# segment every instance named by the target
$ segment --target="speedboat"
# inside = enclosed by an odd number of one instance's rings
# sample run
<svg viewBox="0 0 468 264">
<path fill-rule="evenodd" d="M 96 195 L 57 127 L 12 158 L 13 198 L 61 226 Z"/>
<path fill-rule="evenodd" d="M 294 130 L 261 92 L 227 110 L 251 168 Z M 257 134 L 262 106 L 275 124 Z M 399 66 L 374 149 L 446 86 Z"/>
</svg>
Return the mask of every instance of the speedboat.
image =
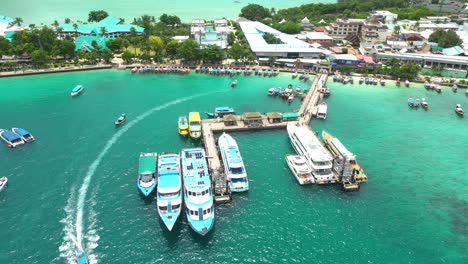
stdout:
<svg viewBox="0 0 468 264">
<path fill-rule="evenodd" d="M 377 85 L 378 83 L 378 79 L 373 79 L 373 85 Z"/>
<path fill-rule="evenodd" d="M 405 86 L 408 87 L 410 86 L 410 84 L 409 80 L 406 80 L 405 82 Z"/>
<path fill-rule="evenodd" d="M 318 107 L 317 114 L 317 118 L 322 119 L 326 119 L 327 115 L 327 104 L 324 102 L 322 102 Z"/>
<path fill-rule="evenodd" d="M 179 116 L 178 121 L 178 131 L 180 135 L 184 136 L 188 135 L 188 130 L 189 126 L 188 125 L 186 116 Z"/>
<path fill-rule="evenodd" d="M 385 86 L 386 82 L 384 79 L 381 79 L 380 82 L 381 86 Z"/>
<path fill-rule="evenodd" d="M 434 88 L 438 93 L 441 93 L 442 91 L 440 85 L 435 85 Z"/>
<path fill-rule="evenodd" d="M 422 98 L 421 105 L 424 109 L 428 109 L 429 108 L 429 104 L 427 102 L 425 98 Z"/>
<path fill-rule="evenodd" d="M 413 98 L 409 98 L 408 101 L 408 105 L 411 107 L 413 107 L 415 103 L 414 99 Z"/>
<path fill-rule="evenodd" d="M 229 183 L 229 187 L 232 192 L 244 192 L 249 190 L 249 185 L 246 170 L 237 143 L 229 134 L 223 133 L 218 140 L 218 144 L 223 162 L 225 170 Z"/>
<path fill-rule="evenodd" d="M 12 132 L 19 136 L 23 141 L 27 142 L 31 142 L 35 140 L 31 133 L 21 128 L 12 128 Z"/>
<path fill-rule="evenodd" d="M 180 155 L 176 153 L 161 153 L 158 158 L 158 167 L 157 206 L 159 215 L 170 232 L 180 214 L 182 207 L 182 183 L 180 165 Z"/>
<path fill-rule="evenodd" d="M 25 143 L 23 139 L 18 135 L 14 133 L 11 131 L 3 129 L 0 129 L 0 138 L 2 138 L 7 144 L 7 146 L 11 147 L 15 147 L 17 146 Z"/>
<path fill-rule="evenodd" d="M 293 79 L 297 77 L 298 75 L 298 73 L 296 72 L 292 74 L 292 77 Z"/>
<path fill-rule="evenodd" d="M 348 81 L 350 84 L 354 84 L 354 80 L 353 77 L 349 77 Z"/>
<path fill-rule="evenodd" d="M 77 264 L 89 264 L 88 259 L 87 261 L 87 257 L 83 250 L 79 250 L 77 253 Z"/>
<path fill-rule="evenodd" d="M 235 87 L 237 84 L 237 80 L 236 80 L 231 83 L 231 87 Z"/>
<path fill-rule="evenodd" d="M 295 88 L 295 92 L 300 93 L 302 90 L 300 86 L 299 86 Z"/>
<path fill-rule="evenodd" d="M 226 115 L 235 115 L 235 112 L 233 108 L 231 107 L 216 107 L 214 113 L 206 113 L 209 117 L 218 118 L 218 117 L 222 117 Z M 275 88 L 271 88 L 269 91 L 272 89 L 274 89 Z"/>
<path fill-rule="evenodd" d="M 431 84 L 430 83 L 426 81 L 424 84 L 424 87 L 427 89 L 431 89 Z"/>
<path fill-rule="evenodd" d="M 140 191 L 143 195 L 148 196 L 155 188 L 157 184 L 156 171 L 156 165 L 157 153 L 141 153 L 139 163 L 139 171 L 137 179 L 137 186 Z"/>
<path fill-rule="evenodd" d="M 359 78 L 359 84 L 362 84 L 364 82 L 364 78 L 360 77 L 362 78 Z"/>
<path fill-rule="evenodd" d="M 458 88 L 458 86 L 457 85 L 453 85 L 452 87 L 452 91 L 455 92 L 457 92 Z"/>
<path fill-rule="evenodd" d="M 275 88 L 270 88 L 268 91 L 268 95 L 274 95 L 275 93 Z"/>
<path fill-rule="evenodd" d="M 294 99 L 294 94 L 290 94 L 287 100 L 289 102 L 287 103 L 292 103 Z"/>
<path fill-rule="evenodd" d="M 464 114 L 464 111 L 461 106 L 460 104 L 457 104 L 455 108 L 455 112 L 461 116 L 465 115 Z"/>
<path fill-rule="evenodd" d="M 194 231 L 203 236 L 207 234 L 212 228 L 214 224 L 214 214 L 213 197 L 210 177 L 204 149 L 200 148 L 194 148 L 190 149 L 183 149 L 181 153 L 184 195 L 185 211 L 189 224 Z"/>
<path fill-rule="evenodd" d="M 309 166 L 308 166 L 305 158 L 299 155 L 295 155 L 287 154 L 285 157 L 288 166 L 295 177 L 299 183 L 299 184 L 303 185 L 306 184 L 315 183 L 315 180 L 313 176 L 312 177 L 312 172 Z"/>
<path fill-rule="evenodd" d="M 420 103 L 420 99 L 418 98 L 416 98 L 414 102 L 414 107 L 419 107 Z"/>
<path fill-rule="evenodd" d="M 126 118 L 126 114 L 122 114 L 114 123 L 115 125 L 119 125 L 126 121 L 127 117 Z"/>
<path fill-rule="evenodd" d="M 401 85 L 401 80 L 398 78 L 396 82 L 396 85 L 399 86 Z"/>
<path fill-rule="evenodd" d="M 80 94 L 84 89 L 85 88 L 81 85 L 77 85 L 77 86 L 73 88 L 71 92 L 71 96 L 74 96 Z"/>
<path fill-rule="evenodd" d="M 0 178 L 0 192 L 3 190 L 6 185 L 8 181 L 8 178 L 4 176 Z"/>
<path fill-rule="evenodd" d="M 189 135 L 194 139 L 199 139 L 201 136 L 201 122 L 200 113 L 198 112 L 190 112 L 189 115 Z"/>
</svg>

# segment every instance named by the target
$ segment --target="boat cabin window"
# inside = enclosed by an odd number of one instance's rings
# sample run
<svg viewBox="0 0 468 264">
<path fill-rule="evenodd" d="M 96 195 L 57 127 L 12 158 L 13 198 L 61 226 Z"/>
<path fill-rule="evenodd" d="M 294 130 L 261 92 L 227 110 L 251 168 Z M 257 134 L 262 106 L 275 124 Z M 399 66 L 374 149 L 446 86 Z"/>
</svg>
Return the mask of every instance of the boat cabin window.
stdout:
<svg viewBox="0 0 468 264">
<path fill-rule="evenodd" d="M 201 123 L 198 121 L 192 121 L 191 120 L 190 125 L 198 125 Z"/>
<path fill-rule="evenodd" d="M 141 181 L 146 182 L 150 182 L 152 179 L 152 174 L 143 174 L 141 177 Z"/>
<path fill-rule="evenodd" d="M 180 208 L 181 204 L 174 204 L 173 206 L 172 204 L 172 209 L 175 210 Z"/>
<path fill-rule="evenodd" d="M 230 168 L 231 172 L 234 174 L 241 174 L 243 173 L 243 169 L 241 168 Z"/>
<path fill-rule="evenodd" d="M 169 193 L 159 193 L 160 197 L 165 198 L 170 198 L 175 197 L 179 195 L 179 191 L 175 192 Z"/>
<path fill-rule="evenodd" d="M 192 210 L 190 210 L 190 215 L 194 215 L 194 211 Z"/>
<path fill-rule="evenodd" d="M 229 180 L 233 183 L 240 183 L 245 182 L 245 178 L 241 178 L 239 179 L 231 179 Z"/>
<path fill-rule="evenodd" d="M 159 206 L 159 209 L 162 211 L 167 211 L 168 209 L 168 207 L 166 206 Z"/>
</svg>

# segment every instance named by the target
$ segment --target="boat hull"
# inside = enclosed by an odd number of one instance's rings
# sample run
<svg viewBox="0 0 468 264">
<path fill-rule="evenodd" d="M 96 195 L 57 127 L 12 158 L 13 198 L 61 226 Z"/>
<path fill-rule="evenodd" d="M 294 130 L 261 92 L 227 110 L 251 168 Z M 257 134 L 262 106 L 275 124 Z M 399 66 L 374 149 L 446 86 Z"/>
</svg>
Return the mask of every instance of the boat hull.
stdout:
<svg viewBox="0 0 468 264">
<path fill-rule="evenodd" d="M 189 214 L 186 214 L 189 224 L 193 231 L 203 236 L 210 232 L 214 225 L 214 211 L 212 211 L 212 217 L 202 220 L 195 220 L 191 219 Z"/>
<path fill-rule="evenodd" d="M 156 182 L 154 182 L 151 186 L 147 187 L 143 187 L 140 183 L 140 180 L 137 180 L 137 186 L 139 190 L 143 195 L 147 197 L 148 196 L 153 192 L 156 186 Z"/>
</svg>

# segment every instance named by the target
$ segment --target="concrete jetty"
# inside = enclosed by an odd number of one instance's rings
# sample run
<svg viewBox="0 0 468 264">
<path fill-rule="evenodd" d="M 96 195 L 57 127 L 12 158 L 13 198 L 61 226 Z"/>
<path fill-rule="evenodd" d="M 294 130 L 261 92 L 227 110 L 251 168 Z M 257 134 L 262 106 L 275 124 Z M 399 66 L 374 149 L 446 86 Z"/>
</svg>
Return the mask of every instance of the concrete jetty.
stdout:
<svg viewBox="0 0 468 264">
<path fill-rule="evenodd" d="M 315 78 L 303 98 L 301 105 L 299 109 L 297 118 L 288 120 L 282 120 L 275 122 L 271 122 L 266 114 L 254 113 L 250 116 L 244 115 L 234 115 L 230 117 L 230 121 L 226 122 L 222 119 L 202 119 L 202 126 L 203 143 L 207 157 L 209 170 L 212 177 L 212 186 L 216 203 L 221 203 L 231 201 L 231 193 L 228 186 L 228 181 L 221 163 L 220 156 L 214 135 L 216 133 L 235 131 L 259 130 L 285 128 L 289 122 L 299 122 L 303 124 L 309 124 L 312 118 L 316 113 L 318 105 L 324 96 L 319 91 L 325 84 L 328 77 L 326 74 L 318 74 Z"/>
</svg>

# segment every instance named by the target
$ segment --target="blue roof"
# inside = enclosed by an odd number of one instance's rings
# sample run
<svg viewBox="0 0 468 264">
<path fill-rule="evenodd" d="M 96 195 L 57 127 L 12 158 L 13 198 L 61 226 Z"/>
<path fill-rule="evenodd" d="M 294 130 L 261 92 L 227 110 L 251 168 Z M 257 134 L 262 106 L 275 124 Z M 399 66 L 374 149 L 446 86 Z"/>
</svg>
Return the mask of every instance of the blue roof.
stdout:
<svg viewBox="0 0 468 264">
<path fill-rule="evenodd" d="M 78 24 L 77 23 L 78 27 L 75 31 L 73 24 L 61 24 L 59 27 L 65 32 L 77 32 L 82 34 L 91 35 L 100 35 L 101 28 L 106 28 L 107 33 L 122 32 L 130 32 L 131 27 L 135 28 L 136 32 L 140 33 L 144 31 L 144 28 L 136 25 L 128 24 L 120 24 L 120 19 L 110 16 L 109 16 L 104 19 L 96 23 L 84 24 Z"/>
<path fill-rule="evenodd" d="M 15 140 L 20 139 L 20 137 L 11 131 L 7 130 L 3 132 L 2 131 L 2 136 L 8 140 L 9 141 L 11 141 Z"/>
<path fill-rule="evenodd" d="M 98 36 L 80 36 L 75 39 L 75 51 L 82 50 L 92 51 L 95 48 L 92 45 L 93 41 L 97 41 L 96 42 L 101 48 L 103 50 L 108 48 L 106 44 L 111 38 L 105 38 Z"/>
<path fill-rule="evenodd" d="M 81 89 L 82 89 L 83 86 L 81 85 L 77 85 L 77 86 L 73 88 L 72 92 L 75 92 Z"/>
<path fill-rule="evenodd" d="M 464 54 L 464 50 L 459 46 L 454 46 L 454 47 L 443 49 L 442 52 L 444 55 L 453 56 Z"/>
<path fill-rule="evenodd" d="M 6 16 L 0 16 L 0 22 L 7 22 L 9 23 L 14 22 L 14 19 Z"/>
<path fill-rule="evenodd" d="M 181 186 L 180 181 L 179 171 L 175 169 L 163 169 L 158 172 L 159 179 L 158 180 L 158 188 L 168 188 Z"/>
<path fill-rule="evenodd" d="M 15 128 L 15 132 L 18 134 L 22 135 L 23 136 L 31 134 L 27 131 L 21 128 L 17 128 L 16 130 Z"/>
</svg>

